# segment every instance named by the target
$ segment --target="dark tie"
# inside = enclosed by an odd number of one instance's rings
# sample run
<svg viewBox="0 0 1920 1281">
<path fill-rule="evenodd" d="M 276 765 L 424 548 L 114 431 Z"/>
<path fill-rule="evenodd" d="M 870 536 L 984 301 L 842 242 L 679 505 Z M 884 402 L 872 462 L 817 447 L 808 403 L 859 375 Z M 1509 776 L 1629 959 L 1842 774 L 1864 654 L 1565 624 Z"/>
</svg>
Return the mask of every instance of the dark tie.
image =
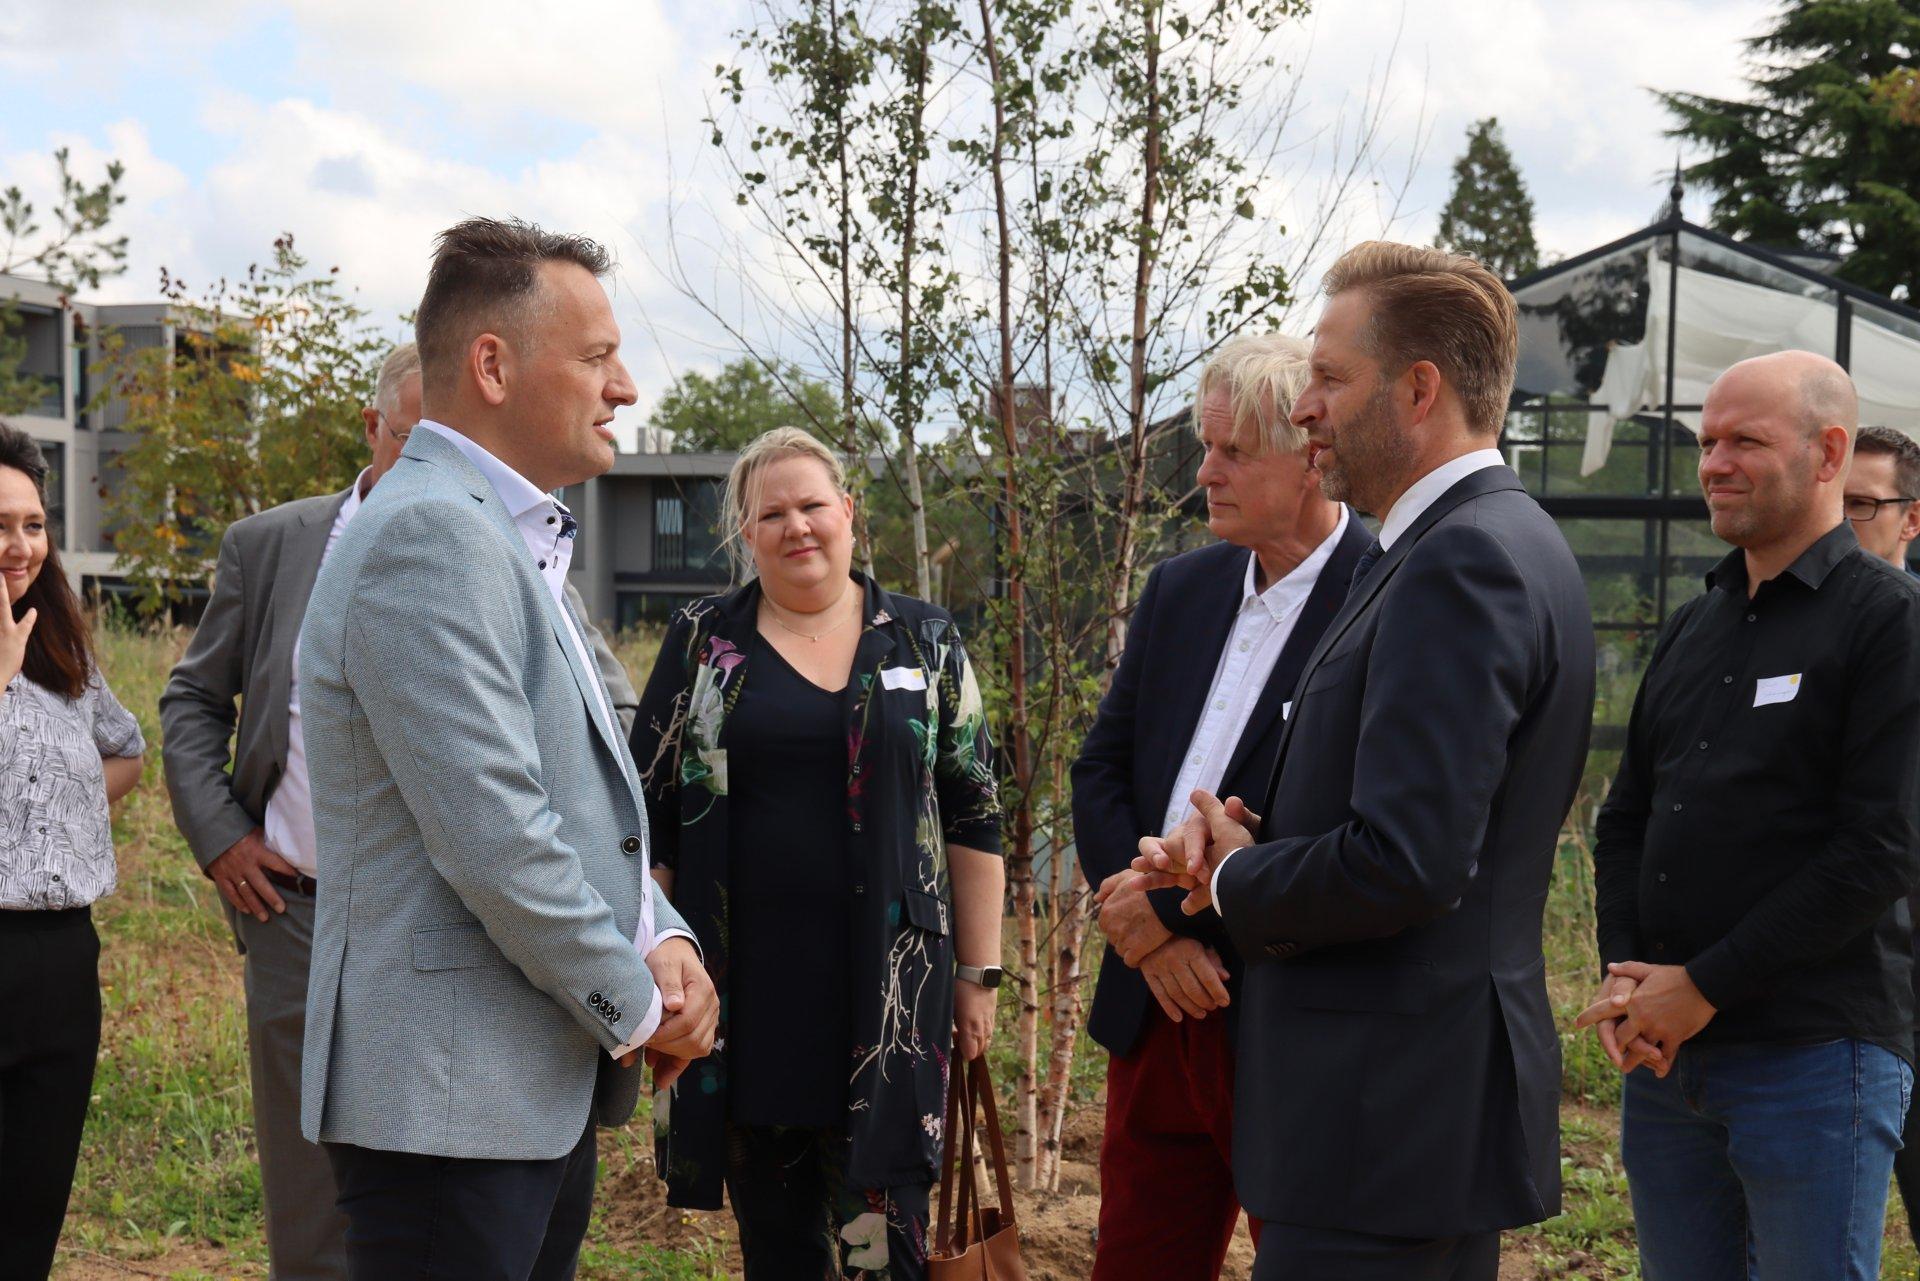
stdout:
<svg viewBox="0 0 1920 1281">
<path fill-rule="evenodd" d="M 1370 543 L 1354 566 L 1349 589 L 1350 593 L 1358 588 L 1384 554 L 1385 549 L 1377 538 Z"/>
</svg>

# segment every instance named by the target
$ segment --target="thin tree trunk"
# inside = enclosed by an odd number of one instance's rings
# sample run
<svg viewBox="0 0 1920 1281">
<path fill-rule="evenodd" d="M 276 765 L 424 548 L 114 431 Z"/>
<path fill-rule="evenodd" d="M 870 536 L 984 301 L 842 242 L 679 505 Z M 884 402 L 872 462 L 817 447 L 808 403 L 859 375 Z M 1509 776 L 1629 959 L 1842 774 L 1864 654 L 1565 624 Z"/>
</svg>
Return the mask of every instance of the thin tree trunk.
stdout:
<svg viewBox="0 0 1920 1281">
<path fill-rule="evenodd" d="M 1022 1187 L 1033 1188 L 1035 1175 L 1039 968 L 1033 866 L 1033 786 L 1027 680 L 1027 603 L 1024 589 L 1025 555 L 1019 468 L 1022 451 L 1014 391 L 1011 240 L 1007 191 L 1004 172 L 1005 86 L 994 32 L 992 0 L 978 0 L 994 108 L 990 164 L 997 235 L 997 315 L 999 368 L 996 395 L 1005 456 L 1002 501 L 1006 533 L 1006 582 L 1010 619 L 1006 644 L 1009 699 L 1009 737 L 1013 759 L 1013 780 L 1017 799 L 1012 812 L 1012 844 L 1007 866 L 1014 889 L 1020 1004 L 1016 1020 L 1015 1143 L 1017 1177 Z"/>
<path fill-rule="evenodd" d="M 852 223 L 849 142 L 846 119 L 850 105 L 851 85 L 839 11 L 839 0 L 829 0 L 829 23 L 833 41 L 833 66 L 841 109 L 836 117 L 835 145 L 838 186 L 838 243 L 841 332 L 841 390 L 843 446 L 849 478 L 862 490 L 867 480 L 866 461 L 858 440 L 855 404 L 855 325 L 853 312 L 851 247 Z M 873 555 L 863 504 L 856 512 L 856 543 L 860 550 L 864 572 L 873 578 Z"/>
<path fill-rule="evenodd" d="M 902 464 L 906 477 L 917 595 L 924 600 L 933 600 L 932 579 L 922 482 L 919 466 L 916 433 L 921 417 L 912 364 L 912 276 L 916 242 L 919 184 L 924 130 L 925 91 L 928 72 L 928 21 L 925 0 L 917 7 L 917 27 L 914 50 L 911 131 L 903 222 L 900 280 L 901 304 L 898 371 L 899 395 L 898 426 Z"/>
<path fill-rule="evenodd" d="M 1136 268 L 1130 349 L 1128 418 L 1130 435 L 1117 540 L 1107 610 L 1107 662 L 1109 673 L 1116 665 L 1125 640 L 1125 610 L 1130 593 L 1140 511 L 1144 504 L 1147 434 L 1146 408 L 1150 294 L 1158 251 L 1154 227 L 1160 175 L 1162 122 L 1159 73 L 1161 0 L 1139 0 L 1143 24 L 1146 96 L 1142 194 L 1136 230 Z"/>
</svg>

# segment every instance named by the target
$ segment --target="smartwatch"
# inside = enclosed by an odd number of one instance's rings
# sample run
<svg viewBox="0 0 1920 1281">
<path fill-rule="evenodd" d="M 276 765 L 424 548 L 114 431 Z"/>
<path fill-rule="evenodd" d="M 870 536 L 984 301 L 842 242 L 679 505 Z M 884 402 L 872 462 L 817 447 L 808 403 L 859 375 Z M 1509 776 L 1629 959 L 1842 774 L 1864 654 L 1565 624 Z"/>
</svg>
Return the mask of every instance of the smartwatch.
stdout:
<svg viewBox="0 0 1920 1281">
<path fill-rule="evenodd" d="M 1001 984 L 1003 973 L 1002 967 L 997 965 L 979 967 L 960 964 L 956 966 L 957 978 L 974 983 L 986 989 L 995 989 Z"/>
</svg>

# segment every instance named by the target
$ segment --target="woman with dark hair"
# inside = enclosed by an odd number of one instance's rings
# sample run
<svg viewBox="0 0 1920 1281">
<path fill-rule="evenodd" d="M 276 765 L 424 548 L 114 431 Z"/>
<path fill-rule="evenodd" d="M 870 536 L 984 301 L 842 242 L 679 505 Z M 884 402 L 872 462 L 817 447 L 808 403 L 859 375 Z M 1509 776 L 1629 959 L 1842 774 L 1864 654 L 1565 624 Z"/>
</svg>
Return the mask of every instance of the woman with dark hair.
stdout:
<svg viewBox="0 0 1920 1281">
<path fill-rule="evenodd" d="M 87 622 L 61 568 L 45 512 L 46 465 L 34 440 L 0 424 L 0 571 L 7 607 L 0 610 L 0 891 L 0 1278 L 48 1276 L 66 1208 L 90 1094 L 101 1026 L 98 951 L 89 905 L 116 885 L 108 805 L 133 790 L 140 774 L 145 743 L 136 720 L 115 700 L 94 666 Z"/>
</svg>

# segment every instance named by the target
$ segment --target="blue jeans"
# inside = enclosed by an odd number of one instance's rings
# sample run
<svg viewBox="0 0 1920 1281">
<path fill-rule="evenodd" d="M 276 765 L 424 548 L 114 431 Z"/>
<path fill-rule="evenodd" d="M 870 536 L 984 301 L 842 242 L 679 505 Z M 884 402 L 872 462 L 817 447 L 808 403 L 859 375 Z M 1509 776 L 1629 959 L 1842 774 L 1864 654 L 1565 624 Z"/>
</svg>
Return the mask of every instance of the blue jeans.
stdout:
<svg viewBox="0 0 1920 1281">
<path fill-rule="evenodd" d="M 1899 1057 L 1877 1045 L 1850 1039 L 1811 1045 L 1684 1046 L 1664 1082 L 1642 1067 L 1625 1078 L 1621 1150 L 1630 1185 L 1644 1281 L 1877 1281 L 1889 1181 L 1911 1093 L 1913 1072 Z"/>
</svg>

